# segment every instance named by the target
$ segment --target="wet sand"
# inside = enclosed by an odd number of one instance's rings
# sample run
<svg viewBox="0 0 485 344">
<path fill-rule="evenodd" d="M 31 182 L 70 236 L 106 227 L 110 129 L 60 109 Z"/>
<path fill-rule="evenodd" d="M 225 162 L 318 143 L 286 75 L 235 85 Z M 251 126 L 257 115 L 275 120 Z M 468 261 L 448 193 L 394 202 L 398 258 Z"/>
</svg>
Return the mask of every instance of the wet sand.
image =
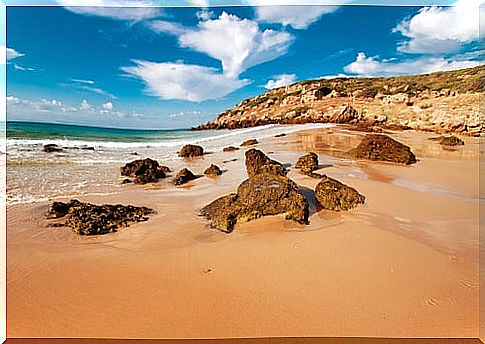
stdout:
<svg viewBox="0 0 485 344">
<path fill-rule="evenodd" d="M 98 203 L 127 203 L 155 208 L 159 213 L 147 221 L 102 237 L 79 237 L 66 228 L 50 228 L 43 216 L 48 203 L 12 205 L 7 208 L 7 333 L 9 337 L 184 338 L 299 336 L 469 337 L 478 337 L 478 312 L 479 150 L 478 139 L 466 138 L 466 145 L 450 151 L 427 139 L 436 135 L 428 133 L 401 132 L 390 135 L 411 146 L 420 161 L 413 166 L 400 166 L 384 163 L 352 161 L 338 158 L 338 152 L 355 146 L 364 133 L 352 132 L 341 127 L 295 133 L 285 137 L 264 140 L 258 147 L 280 162 L 294 164 L 299 156 L 308 151 L 318 152 L 322 166 L 319 171 L 350 185 L 366 196 L 366 204 L 346 213 L 316 212 L 313 190 L 318 181 L 300 174 L 292 168 L 288 176 L 298 183 L 311 203 L 310 226 L 297 225 L 278 215 L 239 225 L 230 236 L 208 228 L 207 221 L 197 216 L 198 209 L 219 196 L 235 190 L 245 177 L 243 150 L 229 153 L 217 152 L 183 163 L 197 174 L 214 162 L 226 171 L 219 179 L 201 178 L 184 187 L 175 188 L 167 180 L 151 186 L 130 185 L 113 195 L 77 197 L 82 201 Z M 239 160 L 227 163 L 221 162 L 235 158 Z"/>
</svg>

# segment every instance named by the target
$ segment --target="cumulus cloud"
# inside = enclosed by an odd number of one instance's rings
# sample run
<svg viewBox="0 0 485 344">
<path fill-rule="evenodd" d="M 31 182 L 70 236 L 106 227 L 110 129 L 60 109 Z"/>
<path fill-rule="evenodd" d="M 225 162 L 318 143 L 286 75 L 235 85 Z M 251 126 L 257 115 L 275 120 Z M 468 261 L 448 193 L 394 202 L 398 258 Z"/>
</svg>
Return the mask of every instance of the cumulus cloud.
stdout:
<svg viewBox="0 0 485 344">
<path fill-rule="evenodd" d="M 113 111 L 114 109 L 114 104 L 112 102 L 108 102 L 103 104 L 102 103 L 102 108 L 105 110 L 109 111 Z"/>
<path fill-rule="evenodd" d="M 399 44 L 398 51 L 410 53 L 422 53 L 439 54 L 456 52 L 465 44 L 478 40 L 479 36 L 479 7 L 481 0 L 459 0 L 451 7 L 424 7 L 415 15 L 400 22 L 394 30 L 402 34 L 406 39 Z"/>
<path fill-rule="evenodd" d="M 24 56 L 25 54 L 18 52 L 12 48 L 8 48 L 4 45 L 0 45 L 0 64 L 6 64 L 6 62 L 10 61 L 16 58 Z"/>
<path fill-rule="evenodd" d="M 83 110 L 89 110 L 91 109 L 91 105 L 89 104 L 87 100 L 83 100 L 81 103 L 80 108 Z"/>
<path fill-rule="evenodd" d="M 178 36 L 179 45 L 206 54 L 211 57 L 221 61 L 223 71 L 225 75 L 231 78 L 235 78 L 250 67 L 272 60 L 286 53 L 290 44 L 293 40 L 293 36 L 288 33 L 268 29 L 261 32 L 257 23 L 248 19 L 241 19 L 234 15 L 224 12 L 217 18 L 200 21 L 196 29 L 184 28 L 176 24 L 164 22 L 152 22 L 151 27 L 156 31 Z"/>
<path fill-rule="evenodd" d="M 462 55 L 451 58 L 447 58 L 430 56 L 425 56 L 417 59 L 405 60 L 401 61 L 394 59 L 387 60 L 376 57 L 367 57 L 365 53 L 360 52 L 355 61 L 345 67 L 344 70 L 349 73 L 361 76 L 382 76 L 395 75 L 418 74 L 423 74 L 441 71 L 446 71 L 474 67 L 478 65 L 478 61 L 471 60 L 468 55 Z"/>
<path fill-rule="evenodd" d="M 122 70 L 131 75 L 141 79 L 145 82 L 149 94 L 157 96 L 163 99 L 169 99 L 185 100 L 195 102 L 199 102 L 212 99 L 219 99 L 232 92 L 248 84 L 248 79 L 240 80 L 228 77 L 220 73 L 215 68 L 179 63 L 157 63 L 145 61 L 135 61 L 136 65 L 129 67 L 123 67 Z"/>
<path fill-rule="evenodd" d="M 79 0 L 57 0 L 57 3 L 70 11 L 78 14 L 104 17 L 116 20 L 138 21 L 155 18 L 163 15 L 162 9 L 152 6 L 156 6 L 160 3 L 154 0 L 83 0 L 81 7 Z"/>
<path fill-rule="evenodd" d="M 275 79 L 272 79 L 268 81 L 264 87 L 267 89 L 272 89 L 284 86 L 286 86 L 295 82 L 297 78 L 295 74 L 283 74 L 275 76 Z"/>
</svg>

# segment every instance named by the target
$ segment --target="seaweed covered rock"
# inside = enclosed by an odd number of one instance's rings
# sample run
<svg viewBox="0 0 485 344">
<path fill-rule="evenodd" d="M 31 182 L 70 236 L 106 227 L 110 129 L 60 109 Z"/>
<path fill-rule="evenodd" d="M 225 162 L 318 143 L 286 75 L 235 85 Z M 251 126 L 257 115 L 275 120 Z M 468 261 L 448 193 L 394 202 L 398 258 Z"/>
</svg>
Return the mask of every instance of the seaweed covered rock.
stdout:
<svg viewBox="0 0 485 344">
<path fill-rule="evenodd" d="M 302 224 L 308 224 L 309 208 L 309 204 L 300 191 L 297 184 L 292 181 L 288 177 L 271 173 L 260 173 L 242 182 L 239 186 L 236 194 L 227 195 L 217 199 L 200 210 L 200 215 L 210 220 L 212 227 L 228 233 L 232 232 L 237 222 L 245 222 L 269 215 L 286 214 L 286 219 L 295 221 Z"/>
<path fill-rule="evenodd" d="M 43 146 L 43 151 L 47 153 L 59 152 L 63 152 L 63 149 L 56 144 L 47 144 Z"/>
<path fill-rule="evenodd" d="M 455 136 L 439 136 L 441 137 L 432 138 L 429 140 L 433 140 L 438 142 L 439 144 L 447 146 L 460 146 L 465 144 L 464 141 L 459 138 Z"/>
<path fill-rule="evenodd" d="M 286 168 L 280 163 L 276 161 L 271 159 L 259 150 L 252 148 L 245 153 L 245 161 L 247 173 L 250 178 L 260 173 L 271 173 L 277 175 L 286 176 L 287 172 Z"/>
<path fill-rule="evenodd" d="M 180 150 L 179 155 L 181 157 L 187 158 L 201 156 L 204 154 L 204 151 L 202 147 L 198 145 L 187 144 Z"/>
<path fill-rule="evenodd" d="M 76 200 L 72 200 L 68 203 L 58 202 L 54 202 L 50 207 L 45 217 L 52 219 L 66 218 L 64 224 L 57 223 L 56 226 L 63 225 L 70 227 L 79 235 L 100 235 L 114 232 L 121 227 L 126 227 L 133 223 L 149 220 L 149 215 L 156 213 L 154 210 L 146 207 L 138 207 L 130 205 L 125 206 L 120 204 L 114 205 L 105 204 L 103 205 L 97 205 L 89 203 L 83 203 Z"/>
<path fill-rule="evenodd" d="M 134 183 L 139 184 L 153 183 L 158 181 L 158 180 L 166 177 L 165 171 L 169 171 L 168 167 L 164 166 L 160 166 L 157 161 L 149 158 L 144 159 L 136 160 L 125 165 L 121 167 L 121 175 L 130 177 L 134 178 Z"/>
<path fill-rule="evenodd" d="M 223 147 L 223 152 L 231 152 L 239 150 L 239 148 L 233 146 L 229 146 L 224 148 Z"/>
<path fill-rule="evenodd" d="M 258 140 L 254 139 L 250 139 L 245 141 L 241 144 L 241 147 L 244 147 L 258 144 L 259 143 Z"/>
<path fill-rule="evenodd" d="M 186 168 L 184 168 L 178 172 L 175 178 L 174 183 L 176 185 L 181 185 L 186 183 L 197 178 L 198 177 L 191 172 L 191 171 Z"/>
<path fill-rule="evenodd" d="M 295 166 L 298 169 L 305 173 L 309 173 L 312 172 L 317 169 L 319 165 L 318 156 L 316 153 L 311 152 L 307 154 L 300 157 L 297 162 Z"/>
<path fill-rule="evenodd" d="M 354 209 L 358 204 L 363 204 L 365 201 L 365 196 L 359 194 L 357 190 L 327 176 L 323 176 L 321 181 L 317 185 L 315 190 L 316 198 L 320 205 L 325 209 L 337 211 Z"/>
<path fill-rule="evenodd" d="M 385 135 L 379 134 L 367 134 L 358 146 L 347 153 L 349 156 L 355 159 L 364 159 L 378 161 L 384 161 L 405 164 L 412 164 L 416 162 L 416 158 L 409 147 Z"/>
<path fill-rule="evenodd" d="M 217 165 L 211 164 L 211 166 L 207 168 L 204 172 L 205 175 L 208 176 L 215 177 L 213 176 L 218 176 L 222 175 L 222 171 Z"/>
</svg>

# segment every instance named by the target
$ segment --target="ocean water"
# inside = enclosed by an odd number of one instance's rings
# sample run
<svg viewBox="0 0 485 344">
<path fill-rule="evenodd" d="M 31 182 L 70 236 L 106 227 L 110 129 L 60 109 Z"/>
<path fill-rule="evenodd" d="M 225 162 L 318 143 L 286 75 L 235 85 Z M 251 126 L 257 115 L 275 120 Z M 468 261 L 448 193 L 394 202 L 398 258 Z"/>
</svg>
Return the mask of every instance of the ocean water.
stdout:
<svg viewBox="0 0 485 344">
<path fill-rule="evenodd" d="M 119 167 L 132 160 L 148 157 L 158 160 L 161 164 L 173 165 L 182 162 L 177 154 L 182 146 L 189 143 L 202 145 L 207 152 L 220 152 L 224 146 L 238 145 L 245 140 L 253 138 L 262 139 L 280 134 L 309 129 L 329 127 L 329 124 L 284 125 L 271 125 L 244 129 L 196 131 L 186 130 L 152 130 L 105 128 L 60 124 L 21 122 L 7 122 L 6 134 L 7 190 L 7 204 L 37 202 L 78 195 L 112 193 L 120 188 Z M 42 149 L 44 144 L 56 144 L 64 149 L 61 153 L 45 153 Z M 95 151 L 82 148 L 92 147 Z"/>
</svg>

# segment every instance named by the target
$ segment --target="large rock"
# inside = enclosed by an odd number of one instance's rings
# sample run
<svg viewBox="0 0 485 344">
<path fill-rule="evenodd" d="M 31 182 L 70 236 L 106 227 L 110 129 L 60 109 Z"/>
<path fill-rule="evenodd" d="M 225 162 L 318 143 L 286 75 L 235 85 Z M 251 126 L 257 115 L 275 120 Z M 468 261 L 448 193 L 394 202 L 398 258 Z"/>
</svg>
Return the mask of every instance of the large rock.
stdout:
<svg viewBox="0 0 485 344">
<path fill-rule="evenodd" d="M 260 173 L 242 182 L 239 186 L 236 194 L 231 194 L 217 199 L 208 205 L 201 209 L 200 215 L 211 221 L 212 227 L 228 233 L 232 232 L 237 222 L 245 222 L 269 215 L 286 214 L 286 219 L 295 221 L 304 224 L 308 224 L 309 208 L 309 204 L 300 191 L 297 184 L 285 176 L 268 173 Z"/>
<path fill-rule="evenodd" d="M 83 203 L 76 200 L 72 200 L 68 203 L 58 202 L 54 202 L 50 207 L 46 215 L 46 218 L 53 219 L 65 218 L 66 220 L 63 225 L 70 227 L 79 235 L 99 235 L 114 232 L 119 228 L 128 226 L 134 222 L 148 221 L 148 215 L 154 214 L 155 210 L 145 207 L 138 207 L 130 205 L 126 206 L 122 205 L 96 205 L 88 203 Z M 61 224 L 57 223 L 57 226 Z"/>
<path fill-rule="evenodd" d="M 168 167 L 164 166 L 160 166 L 158 162 L 149 158 L 144 159 L 136 160 L 135 161 L 128 163 L 121 168 L 121 175 L 130 177 L 134 178 L 134 183 L 139 184 L 153 183 L 158 181 L 158 180 L 166 177 L 165 171 L 171 171 Z"/>
<path fill-rule="evenodd" d="M 432 140 L 438 141 L 439 144 L 447 146 L 460 146 L 465 144 L 464 141 L 459 138 L 455 136 L 442 136 L 438 137 L 429 139 Z"/>
<path fill-rule="evenodd" d="M 177 174 L 174 181 L 174 184 L 178 186 L 186 183 L 197 178 L 198 177 L 191 172 L 191 171 L 186 168 L 180 170 Z"/>
<path fill-rule="evenodd" d="M 409 147 L 385 135 L 377 134 L 367 134 L 358 146 L 347 153 L 349 156 L 355 159 L 364 159 L 378 161 L 385 161 L 403 164 L 411 164 L 416 162 L 416 158 Z"/>
<path fill-rule="evenodd" d="M 187 145 L 186 145 L 180 150 L 179 155 L 181 157 L 187 158 L 201 156 L 204 154 L 203 148 L 201 146 L 189 144 Z"/>
<path fill-rule="evenodd" d="M 253 148 L 249 150 L 245 153 L 246 160 L 245 161 L 247 173 L 250 178 L 260 173 L 268 172 L 277 175 L 286 176 L 287 172 L 286 168 L 280 163 L 267 157 L 264 153 L 259 150 Z"/>
<path fill-rule="evenodd" d="M 222 175 L 222 171 L 217 165 L 211 164 L 211 166 L 207 168 L 204 172 L 205 175 L 208 176 L 213 177 Z"/>
<path fill-rule="evenodd" d="M 327 176 L 323 176 L 321 181 L 317 185 L 315 190 L 316 198 L 320 205 L 325 209 L 337 211 L 345 210 L 349 210 L 355 207 L 359 204 L 363 204 L 365 201 L 365 197 L 357 192 L 355 189 Z"/>
<path fill-rule="evenodd" d="M 331 117 L 330 122 L 334 123 L 343 124 L 352 123 L 356 123 L 360 118 L 358 111 L 349 104 L 347 104 L 342 110 L 340 113 L 338 113 Z"/>
<path fill-rule="evenodd" d="M 298 169 L 305 173 L 309 173 L 317 169 L 319 165 L 318 156 L 316 153 L 311 152 L 301 157 L 300 157 L 297 162 L 295 166 Z"/>
</svg>

